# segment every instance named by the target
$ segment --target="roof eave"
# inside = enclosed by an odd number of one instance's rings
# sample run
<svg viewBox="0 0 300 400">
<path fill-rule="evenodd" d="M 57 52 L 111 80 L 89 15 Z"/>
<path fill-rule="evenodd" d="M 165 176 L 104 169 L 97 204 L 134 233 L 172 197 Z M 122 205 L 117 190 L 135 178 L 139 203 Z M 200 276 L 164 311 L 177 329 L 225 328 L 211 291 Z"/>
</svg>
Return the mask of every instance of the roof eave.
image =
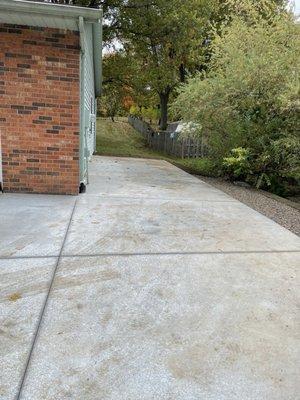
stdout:
<svg viewBox="0 0 300 400">
<path fill-rule="evenodd" d="M 0 11 L 2 10 L 8 12 L 10 11 L 22 13 L 27 13 L 40 15 L 52 17 L 73 18 L 79 19 L 77 18 L 82 15 L 86 22 L 95 22 L 102 18 L 103 14 L 101 9 L 98 9 L 83 7 L 72 6 L 66 5 L 35 2 L 23 0 L 1 0 L 0 7 Z"/>
</svg>

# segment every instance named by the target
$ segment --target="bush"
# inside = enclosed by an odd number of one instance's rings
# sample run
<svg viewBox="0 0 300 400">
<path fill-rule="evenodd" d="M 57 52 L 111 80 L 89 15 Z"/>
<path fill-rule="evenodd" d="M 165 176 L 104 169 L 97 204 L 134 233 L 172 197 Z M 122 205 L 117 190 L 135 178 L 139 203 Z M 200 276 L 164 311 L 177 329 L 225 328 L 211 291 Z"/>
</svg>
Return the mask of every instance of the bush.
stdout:
<svg viewBox="0 0 300 400">
<path fill-rule="evenodd" d="M 130 115 L 140 118 L 142 118 L 142 114 L 141 109 L 140 107 L 136 105 L 132 105 L 130 108 L 129 113 Z"/>
<path fill-rule="evenodd" d="M 262 153 L 258 154 L 256 158 L 253 160 L 254 182 L 257 187 L 268 189 L 280 195 L 285 195 L 300 194 L 300 137 L 292 136 L 281 138 L 270 143 Z"/>
<path fill-rule="evenodd" d="M 223 171 L 231 178 L 241 179 L 253 184 L 258 188 L 270 189 L 273 192 L 281 195 L 300 194 L 300 137 L 291 136 L 287 138 L 283 138 L 272 142 L 262 153 L 254 154 L 250 149 L 238 148 L 231 150 L 231 156 L 223 158 Z"/>
<path fill-rule="evenodd" d="M 228 173 L 230 177 L 241 178 L 247 180 L 248 176 L 252 173 L 250 160 L 251 154 L 249 149 L 242 148 L 231 149 L 232 156 L 223 158 L 223 164 L 224 170 Z"/>
<path fill-rule="evenodd" d="M 300 68 L 300 27 L 288 16 L 284 15 L 274 19 L 271 23 L 259 18 L 249 21 L 234 16 L 231 25 L 224 27 L 220 35 L 217 35 L 212 45 L 211 69 L 206 75 L 200 74 L 189 80 L 188 84 L 181 87 L 179 94 L 173 105 L 173 111 L 180 114 L 184 121 L 193 121 L 202 125 L 201 135 L 206 137 L 210 150 L 210 156 L 218 163 L 225 163 L 223 171 L 238 175 L 264 187 L 272 187 L 272 181 L 298 183 L 299 163 L 298 151 L 300 126 L 299 78 Z M 246 148 L 251 154 L 246 155 Z"/>
</svg>

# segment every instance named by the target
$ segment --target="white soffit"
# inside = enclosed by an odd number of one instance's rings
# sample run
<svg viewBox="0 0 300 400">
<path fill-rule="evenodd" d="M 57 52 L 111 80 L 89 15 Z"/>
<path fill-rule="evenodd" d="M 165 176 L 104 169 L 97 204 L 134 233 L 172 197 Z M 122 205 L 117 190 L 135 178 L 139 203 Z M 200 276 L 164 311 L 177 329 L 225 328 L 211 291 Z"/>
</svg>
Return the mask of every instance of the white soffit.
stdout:
<svg viewBox="0 0 300 400">
<path fill-rule="evenodd" d="M 81 7 L 34 2 L 22 0 L 0 0 L 0 23 L 52 28 L 61 29 L 66 29 L 75 31 L 79 31 L 78 22 L 79 17 L 83 17 L 86 23 L 87 22 L 95 23 L 102 19 L 102 10 Z"/>
</svg>

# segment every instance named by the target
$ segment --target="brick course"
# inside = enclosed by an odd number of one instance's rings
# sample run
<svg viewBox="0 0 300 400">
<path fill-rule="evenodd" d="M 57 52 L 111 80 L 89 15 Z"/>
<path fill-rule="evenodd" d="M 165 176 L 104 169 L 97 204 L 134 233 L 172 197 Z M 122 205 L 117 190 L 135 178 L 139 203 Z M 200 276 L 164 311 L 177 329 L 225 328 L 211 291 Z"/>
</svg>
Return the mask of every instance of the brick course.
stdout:
<svg viewBox="0 0 300 400">
<path fill-rule="evenodd" d="M 78 194 L 79 178 L 80 82 L 80 60 L 79 37 L 77 32 L 65 31 L 53 29 L 0 24 L 0 128 L 2 147 L 3 175 L 4 190 L 11 192 L 47 193 L 64 194 Z"/>
</svg>

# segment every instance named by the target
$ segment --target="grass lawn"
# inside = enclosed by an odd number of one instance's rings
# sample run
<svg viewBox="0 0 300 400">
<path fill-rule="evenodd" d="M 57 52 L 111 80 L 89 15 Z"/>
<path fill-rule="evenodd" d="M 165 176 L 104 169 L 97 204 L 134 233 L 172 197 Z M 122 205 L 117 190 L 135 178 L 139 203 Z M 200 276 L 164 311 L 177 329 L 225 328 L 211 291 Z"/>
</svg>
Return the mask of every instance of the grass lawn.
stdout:
<svg viewBox="0 0 300 400">
<path fill-rule="evenodd" d="M 118 118 L 115 123 L 109 119 L 99 118 L 97 121 L 97 155 L 121 156 L 125 157 L 148 158 L 155 158 L 162 159 L 165 157 L 160 153 L 156 152 L 147 147 L 144 138 L 130 126 L 125 118 Z"/>
<path fill-rule="evenodd" d="M 169 156 L 165 154 L 153 150 L 148 147 L 143 137 L 128 124 L 126 118 L 118 118 L 115 123 L 109 119 L 99 118 L 97 121 L 97 155 L 117 156 L 141 158 L 163 159 L 172 163 L 177 166 L 182 168 L 189 172 L 200 175 L 213 176 L 213 166 L 210 160 L 206 159 L 182 159 Z"/>
</svg>

